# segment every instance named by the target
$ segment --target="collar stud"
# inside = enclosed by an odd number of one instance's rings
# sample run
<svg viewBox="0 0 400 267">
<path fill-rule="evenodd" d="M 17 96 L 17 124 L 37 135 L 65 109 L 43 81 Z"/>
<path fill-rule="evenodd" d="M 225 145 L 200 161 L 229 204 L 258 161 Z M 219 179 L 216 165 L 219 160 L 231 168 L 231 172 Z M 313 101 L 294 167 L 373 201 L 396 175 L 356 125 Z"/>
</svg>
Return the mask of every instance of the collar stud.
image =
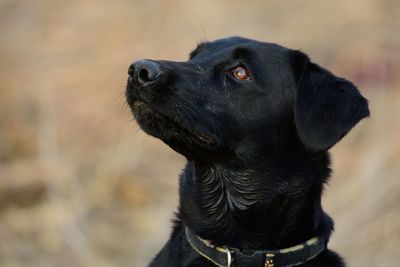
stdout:
<svg viewBox="0 0 400 267">
<path fill-rule="evenodd" d="M 264 267 L 272 267 L 276 266 L 274 264 L 274 254 L 266 254 L 266 259 Z"/>
</svg>

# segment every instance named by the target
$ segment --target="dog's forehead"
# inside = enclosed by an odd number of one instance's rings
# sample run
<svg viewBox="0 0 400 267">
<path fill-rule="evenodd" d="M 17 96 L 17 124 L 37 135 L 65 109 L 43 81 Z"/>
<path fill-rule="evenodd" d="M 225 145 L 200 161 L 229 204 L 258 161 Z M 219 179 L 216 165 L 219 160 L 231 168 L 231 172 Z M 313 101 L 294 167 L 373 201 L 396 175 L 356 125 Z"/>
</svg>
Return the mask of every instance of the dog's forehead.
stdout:
<svg viewBox="0 0 400 267">
<path fill-rule="evenodd" d="M 200 47 L 204 46 L 202 47 L 212 50 L 218 50 L 226 48 L 233 47 L 240 45 L 252 43 L 260 43 L 258 41 L 241 37 L 228 37 L 230 38 L 225 38 L 216 40 L 211 42 L 205 42 L 201 44 L 200 43 Z"/>
<path fill-rule="evenodd" d="M 263 42 L 251 39 L 240 37 L 230 37 L 216 40 L 211 42 L 203 42 L 198 45 L 190 54 L 190 59 L 191 59 L 200 54 L 204 54 L 211 55 L 216 53 L 220 53 L 225 51 L 227 52 L 233 50 L 237 48 L 246 48 L 261 54 L 264 53 L 274 53 L 286 54 L 285 52 L 289 49 L 273 43 Z"/>
</svg>

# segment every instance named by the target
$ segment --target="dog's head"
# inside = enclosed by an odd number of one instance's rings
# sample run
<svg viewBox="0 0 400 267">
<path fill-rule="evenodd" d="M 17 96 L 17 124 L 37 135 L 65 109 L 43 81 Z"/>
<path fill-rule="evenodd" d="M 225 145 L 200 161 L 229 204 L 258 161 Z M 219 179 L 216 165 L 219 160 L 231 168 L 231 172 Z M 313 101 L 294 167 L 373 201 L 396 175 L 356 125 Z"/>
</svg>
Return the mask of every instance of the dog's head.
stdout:
<svg viewBox="0 0 400 267">
<path fill-rule="evenodd" d="M 369 115 L 367 102 L 352 83 L 331 73 L 311 62 L 305 54 L 275 44 L 260 42 L 243 38 L 233 37 L 201 44 L 191 53 L 188 61 L 182 62 L 143 60 L 133 63 L 128 70 L 129 76 L 126 91 L 127 100 L 137 121 L 144 131 L 162 140 L 178 152 L 190 159 L 248 158 L 272 151 L 300 149 L 311 152 L 326 151 L 342 138 L 358 121 Z"/>
</svg>

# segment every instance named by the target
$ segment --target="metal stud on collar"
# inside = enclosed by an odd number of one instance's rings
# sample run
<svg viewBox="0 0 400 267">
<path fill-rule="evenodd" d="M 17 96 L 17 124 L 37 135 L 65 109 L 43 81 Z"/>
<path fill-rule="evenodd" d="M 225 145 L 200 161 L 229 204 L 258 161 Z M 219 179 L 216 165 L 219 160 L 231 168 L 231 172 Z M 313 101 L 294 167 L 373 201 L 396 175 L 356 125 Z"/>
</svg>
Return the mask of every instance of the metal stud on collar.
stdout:
<svg viewBox="0 0 400 267">
<path fill-rule="evenodd" d="M 265 267 L 273 267 L 275 266 L 274 261 L 274 256 L 276 255 L 272 254 L 268 254 L 267 252 L 266 256 Z"/>
<path fill-rule="evenodd" d="M 227 259 L 227 263 L 226 267 L 231 267 L 232 265 L 232 256 L 230 251 L 226 246 L 225 251 L 226 249 Z"/>
</svg>

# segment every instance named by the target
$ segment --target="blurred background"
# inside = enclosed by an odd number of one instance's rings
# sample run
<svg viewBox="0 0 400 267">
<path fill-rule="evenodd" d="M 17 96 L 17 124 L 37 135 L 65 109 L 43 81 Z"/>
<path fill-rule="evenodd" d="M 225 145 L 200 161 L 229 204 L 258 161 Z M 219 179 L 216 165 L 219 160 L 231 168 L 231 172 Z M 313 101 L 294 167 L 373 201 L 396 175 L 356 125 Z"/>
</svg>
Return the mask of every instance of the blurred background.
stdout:
<svg viewBox="0 0 400 267">
<path fill-rule="evenodd" d="M 280 44 L 305 51 L 316 62 L 353 81 L 370 101 L 371 118 L 363 121 L 332 150 L 334 173 L 323 200 L 326 211 L 335 219 L 336 227 L 330 246 L 345 257 L 350 266 L 400 266 L 400 25 L 400 0 L 268 1 L 157 0 L 79 1 L 44 0 L 28 1 L 0 0 L 0 267 L 101 266 L 145 266 L 167 240 L 177 202 L 178 175 L 184 164 L 184 159 L 159 141 L 144 134 L 133 121 L 123 96 L 129 63 L 142 58 L 184 60 L 198 42 L 234 35 L 239 35 Z"/>
</svg>

